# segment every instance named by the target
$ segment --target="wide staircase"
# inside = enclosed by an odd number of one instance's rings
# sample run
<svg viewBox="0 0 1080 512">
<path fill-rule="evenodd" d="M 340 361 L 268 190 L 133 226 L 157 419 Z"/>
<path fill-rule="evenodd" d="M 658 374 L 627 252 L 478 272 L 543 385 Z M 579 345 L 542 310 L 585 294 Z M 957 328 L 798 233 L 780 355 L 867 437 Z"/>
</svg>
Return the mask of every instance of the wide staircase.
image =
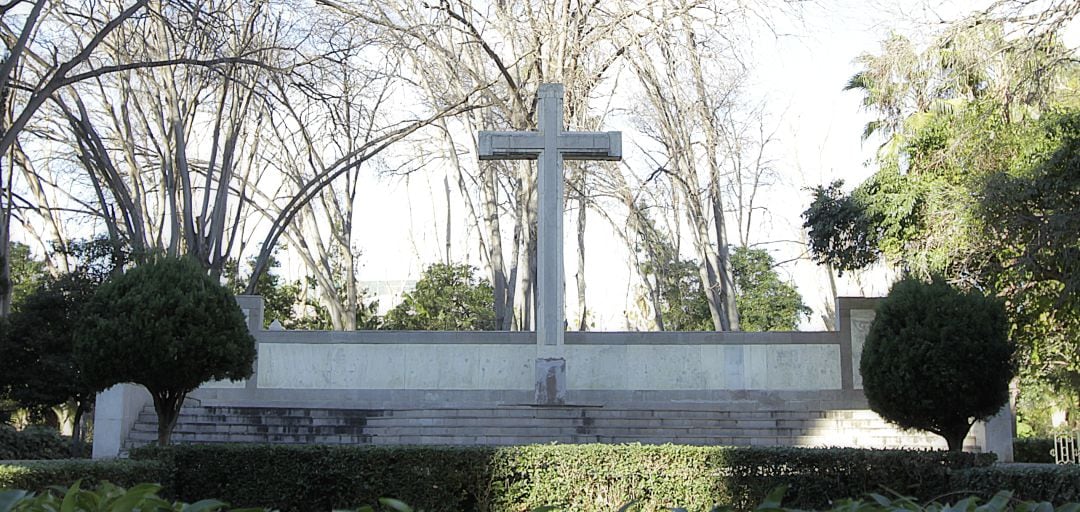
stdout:
<svg viewBox="0 0 1080 512">
<path fill-rule="evenodd" d="M 388 410 L 184 405 L 171 438 L 175 443 L 250 443 L 378 445 L 514 445 L 540 443 L 618 443 L 718 445 L 845 446 L 862 447 L 945 447 L 939 437 L 899 432 L 872 412 L 863 410 L 792 411 L 781 410 L 763 411 L 684 408 L 647 409 L 598 407 L 550 407 L 508 406 L 462 409 L 398 409 Z M 157 417 L 149 405 L 140 415 L 124 446 L 129 449 L 156 441 Z"/>
</svg>

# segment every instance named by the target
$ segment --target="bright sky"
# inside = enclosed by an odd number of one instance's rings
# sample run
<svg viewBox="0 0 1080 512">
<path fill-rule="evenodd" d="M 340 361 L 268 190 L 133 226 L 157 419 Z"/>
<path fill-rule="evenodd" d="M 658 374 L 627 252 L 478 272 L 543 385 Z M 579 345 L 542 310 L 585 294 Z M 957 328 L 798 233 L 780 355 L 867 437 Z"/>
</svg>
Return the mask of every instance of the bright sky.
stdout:
<svg viewBox="0 0 1080 512">
<path fill-rule="evenodd" d="M 809 203 L 807 187 L 842 179 L 853 186 L 874 172 L 866 163 L 872 159 L 876 143 L 862 144 L 859 134 L 870 117 L 860 110 L 860 93 L 843 91 L 844 84 L 857 70 L 853 60 L 864 52 L 876 52 L 880 41 L 906 17 L 932 20 L 962 12 L 932 13 L 924 9 L 903 11 L 909 7 L 896 3 L 837 0 L 823 6 L 805 2 L 800 19 L 780 18 L 775 25 L 776 34 L 763 31 L 753 43 L 751 99 L 766 103 L 769 123 L 777 129 L 777 141 L 772 148 L 782 180 L 764 193 L 768 212 L 765 232 L 755 235 L 756 242 L 765 242 L 777 261 L 793 260 L 800 255 L 801 213 Z M 363 223 L 358 237 L 362 256 L 361 280 L 416 279 L 425 265 L 443 259 L 445 206 L 441 170 L 415 174 L 408 183 L 400 179 L 374 181 L 361 192 L 359 219 L 381 219 Z M 597 214 L 590 216 L 586 263 L 589 304 L 597 330 L 628 329 L 624 311 L 633 308 L 634 282 L 624 249 Z M 781 273 L 795 280 L 806 303 L 816 310 L 814 316 L 803 324 L 802 329 L 823 329 L 819 315 L 828 298 L 828 275 L 806 260 L 789 262 L 781 267 Z M 861 281 L 842 279 L 838 282 L 840 295 L 884 295 L 890 282 L 887 277 L 874 273 Z M 575 306 L 574 275 L 576 271 L 572 217 L 566 219 L 567 308 L 571 323 Z M 454 259 L 478 263 L 473 245 L 463 243 L 462 222 L 453 224 Z M 928 28 L 904 23 L 905 33 Z M 380 220 L 399 217 L 412 227 Z M 453 205 L 455 218 L 465 218 L 458 205 Z M 631 146 L 624 142 L 628 158 L 633 158 Z M 628 129 L 610 125 L 608 129 Z"/>
<path fill-rule="evenodd" d="M 948 3 L 948 11 L 935 12 L 924 6 L 913 8 L 902 0 L 823 0 L 821 4 L 810 1 L 798 2 L 800 17 L 773 17 L 773 32 L 762 29 L 752 40 L 750 65 L 753 69 L 748 101 L 766 104 L 768 124 L 776 128 L 777 139 L 772 149 L 781 180 L 763 195 L 768 211 L 763 230 L 752 239 L 771 251 L 777 261 L 788 261 L 779 270 L 796 282 L 805 301 L 816 312 L 801 328 L 823 329 L 819 315 L 828 298 L 828 276 L 808 260 L 795 261 L 802 254 L 800 214 L 810 202 L 806 188 L 842 178 L 852 187 L 875 171 L 869 163 L 877 143 L 862 144 L 859 137 L 869 117 L 860 110 L 860 93 L 841 90 L 856 68 L 854 61 L 861 53 L 876 52 L 880 41 L 895 27 L 907 35 L 925 31 L 938 21 L 971 11 L 959 7 L 971 2 Z M 406 179 L 369 177 L 358 193 L 356 247 L 361 253 L 359 279 L 365 281 L 417 279 L 425 266 L 444 259 L 446 214 L 443 170 L 436 163 Z M 588 299 L 595 330 L 623 330 L 629 328 L 625 311 L 633 308 L 636 286 L 623 244 L 615 239 L 604 219 L 592 213 L 586 242 Z M 466 232 L 468 221 L 457 197 L 451 200 L 453 259 L 480 265 L 473 233 Z M 573 219 L 569 213 L 565 223 L 568 236 L 565 243 L 568 318 L 574 323 L 576 261 Z M 877 272 L 858 282 L 849 278 L 838 281 L 840 295 L 884 295 L 890 280 Z M 284 257 L 284 272 L 289 279 L 299 278 L 300 261 Z M 628 161 L 636 156 L 624 133 L 624 149 Z M 610 125 L 605 128 L 629 132 L 629 127 Z M 911 24 L 911 20 L 930 20 L 930 24 Z M 456 184 L 451 181 L 452 195 L 458 195 Z"/>
</svg>

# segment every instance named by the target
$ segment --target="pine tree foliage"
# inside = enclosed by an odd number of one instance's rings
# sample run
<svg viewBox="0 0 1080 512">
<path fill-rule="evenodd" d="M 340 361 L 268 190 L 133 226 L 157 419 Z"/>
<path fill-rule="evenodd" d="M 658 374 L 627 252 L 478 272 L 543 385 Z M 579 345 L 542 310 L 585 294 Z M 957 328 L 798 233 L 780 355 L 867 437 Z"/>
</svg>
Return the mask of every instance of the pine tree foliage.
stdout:
<svg viewBox="0 0 1080 512">
<path fill-rule="evenodd" d="M 152 395 L 159 420 L 159 443 L 166 444 L 186 394 L 209 380 L 238 380 L 250 377 L 256 353 L 254 339 L 248 331 L 245 318 L 230 291 L 208 275 L 202 266 L 193 259 L 155 256 L 103 284 L 86 305 L 86 321 L 76 341 L 76 354 L 83 367 L 85 378 L 96 391 L 127 382 L 143 385 Z"/>
<path fill-rule="evenodd" d="M 909 277 L 896 283 L 878 307 L 864 346 L 860 367 L 865 395 L 871 408 L 885 419 L 903 428 L 927 431 L 945 437 L 950 450 L 959 450 L 973 422 L 990 417 L 1009 401 L 1008 385 L 1013 373 L 1013 346 L 1008 339 L 1008 324 L 1002 301 L 974 292 L 961 292 L 939 278 L 928 283 Z"/>
</svg>

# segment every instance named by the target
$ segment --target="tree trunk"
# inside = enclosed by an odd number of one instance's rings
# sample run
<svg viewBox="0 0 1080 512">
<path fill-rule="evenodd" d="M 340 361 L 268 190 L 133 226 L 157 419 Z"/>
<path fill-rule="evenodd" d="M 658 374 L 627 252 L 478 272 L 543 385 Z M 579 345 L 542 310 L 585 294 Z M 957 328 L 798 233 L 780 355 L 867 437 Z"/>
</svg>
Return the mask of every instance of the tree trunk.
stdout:
<svg viewBox="0 0 1080 512">
<path fill-rule="evenodd" d="M 699 204 L 687 185 L 681 187 L 686 195 L 687 204 L 686 215 L 693 237 L 693 243 L 699 259 L 699 273 L 702 283 L 702 288 L 706 297 L 714 327 L 717 331 L 726 331 L 730 330 L 727 316 L 724 312 L 724 305 L 718 278 L 716 265 L 719 260 L 709 245 L 706 222 L 698 209 Z"/>
<path fill-rule="evenodd" d="M 726 231 L 724 214 L 718 184 L 719 176 L 715 167 L 711 171 L 711 201 L 713 209 L 717 246 L 716 255 L 717 259 L 716 266 L 717 280 L 720 286 L 720 297 L 723 302 L 723 313 L 725 317 L 726 330 L 736 331 L 740 330 L 740 322 L 737 308 L 733 272 L 730 261 L 729 248 Z"/>
<path fill-rule="evenodd" d="M 445 262 L 448 266 L 452 264 L 452 219 L 451 196 L 451 190 L 449 176 L 450 171 L 448 170 L 444 173 L 443 182 L 445 194 L 446 208 L 445 245 Z M 495 323 L 501 328 L 501 322 Z"/>
<path fill-rule="evenodd" d="M 7 161 L 8 170 L 0 187 L 6 191 L 0 199 L 0 238 L 0 317 L 5 318 L 10 314 L 13 294 L 12 284 L 10 278 L 10 221 L 12 213 L 12 184 L 14 164 L 13 159 L 9 157 Z M 0 165 L 0 171 L 4 167 Z"/>
<path fill-rule="evenodd" d="M 961 425 L 952 426 L 942 430 L 939 434 L 944 437 L 947 443 L 948 449 L 951 452 L 959 452 L 963 451 L 963 444 L 972 424 L 966 423 L 966 422 Z"/>
<path fill-rule="evenodd" d="M 580 188 L 578 196 L 577 236 L 578 254 L 578 267 L 576 276 L 579 322 L 578 331 L 588 331 L 587 318 L 586 291 L 585 274 L 585 240 L 586 212 L 585 177 L 584 167 L 582 165 L 581 172 L 581 176 L 578 184 Z"/>
<path fill-rule="evenodd" d="M 692 29 L 687 28 L 685 34 L 688 50 L 687 55 L 693 75 L 697 94 L 696 109 L 705 132 L 705 150 L 709 168 L 709 202 L 711 203 L 716 247 L 715 253 L 710 255 L 714 260 L 712 266 L 719 289 L 720 309 L 723 330 L 739 330 L 739 317 L 736 304 L 734 284 L 730 262 L 723 201 L 719 188 L 720 177 L 717 135 L 719 131 L 715 117 L 715 111 L 703 75 L 695 35 Z M 689 18 L 684 11 L 682 17 L 686 27 L 690 27 Z"/>
<path fill-rule="evenodd" d="M 502 244 L 500 223 L 497 208 L 497 175 L 494 164 L 481 164 L 481 192 L 484 223 L 488 230 L 489 250 L 488 259 L 490 265 L 494 299 L 495 325 L 500 329 L 505 330 L 514 313 L 507 310 L 507 283 Z"/>
<path fill-rule="evenodd" d="M 830 291 L 829 300 L 825 307 L 825 312 L 821 315 L 824 323 L 827 331 L 832 331 L 838 330 L 837 319 L 836 315 L 837 289 L 834 269 L 831 264 L 826 263 L 825 267 L 829 277 Z"/>
<path fill-rule="evenodd" d="M 83 440 L 83 429 L 82 421 L 85 411 L 88 407 L 85 399 L 75 399 L 75 408 L 73 416 L 73 423 L 71 441 L 71 456 L 74 458 L 80 458 L 82 454 Z"/>
<path fill-rule="evenodd" d="M 186 397 L 186 392 L 158 391 L 152 393 L 154 403 L 155 411 L 158 417 L 158 442 L 159 446 L 166 446 L 170 443 L 172 431 L 177 421 L 180 410 Z"/>
</svg>

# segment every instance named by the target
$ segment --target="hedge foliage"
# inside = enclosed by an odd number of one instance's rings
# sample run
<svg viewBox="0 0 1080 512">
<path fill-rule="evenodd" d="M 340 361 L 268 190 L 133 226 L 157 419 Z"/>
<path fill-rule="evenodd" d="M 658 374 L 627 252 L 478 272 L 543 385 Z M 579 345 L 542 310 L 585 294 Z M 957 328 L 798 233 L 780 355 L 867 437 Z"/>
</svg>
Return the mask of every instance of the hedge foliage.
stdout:
<svg viewBox="0 0 1080 512">
<path fill-rule="evenodd" d="M 0 425 L 0 461 L 7 460 L 52 459 L 66 458 L 71 456 L 70 442 L 63 437 L 54 429 L 43 427 L 32 426 L 20 431 L 8 425 Z"/>
<path fill-rule="evenodd" d="M 17 461 L 0 463 L 0 489 L 19 489 L 41 492 L 54 485 L 68 487 L 81 479 L 83 488 L 91 488 L 103 482 L 108 482 L 124 487 L 132 486 L 144 482 L 159 483 L 170 489 L 169 477 L 171 472 L 165 462 L 154 460 L 104 460 L 69 459 L 65 460 L 49 460 Z"/>
<path fill-rule="evenodd" d="M 1054 439 L 1050 438 L 1018 438 L 1013 440 L 1014 458 L 1015 462 L 1026 463 L 1054 463 L 1055 459 L 1052 453 L 1054 449 Z"/>
<path fill-rule="evenodd" d="M 286 511 L 330 510 L 375 502 L 380 497 L 400 498 L 425 511 L 472 510 L 479 496 L 486 494 L 481 484 L 486 483 L 487 461 L 494 450 L 483 448 L 422 447 L 409 448 L 255 445 L 180 445 L 164 447 L 146 447 L 132 452 L 132 457 L 139 459 L 161 460 L 173 468 L 171 494 L 176 500 L 191 501 L 211 496 L 237 506 L 254 507 L 270 507 Z"/>
<path fill-rule="evenodd" d="M 1046 501 L 1058 504 L 1080 501 L 1080 465 L 1015 464 L 981 468 L 974 468 L 953 474 L 952 488 L 958 492 L 968 492 L 988 496 L 1002 489 L 1012 490 L 1015 498 L 1023 500 Z"/>
<path fill-rule="evenodd" d="M 395 497 L 425 511 L 511 511 L 553 505 L 576 511 L 612 511 L 629 500 L 637 500 L 648 511 L 678 505 L 693 510 L 708 509 L 715 503 L 730 503 L 738 509 L 751 509 L 776 487 L 787 484 L 786 505 L 801 508 L 826 508 L 832 500 L 888 489 L 925 500 L 948 492 L 948 470 L 987 466 L 995 459 L 992 455 L 919 451 L 753 447 L 717 447 L 618 445 L 539 445 L 501 448 L 489 447 L 361 447 L 254 445 L 182 445 L 139 449 L 132 457 L 161 460 L 174 469 L 171 478 L 173 497 L 187 502 L 210 496 L 238 506 L 260 506 L 291 510 L 327 510 L 373 503 L 380 497 Z"/>
</svg>

